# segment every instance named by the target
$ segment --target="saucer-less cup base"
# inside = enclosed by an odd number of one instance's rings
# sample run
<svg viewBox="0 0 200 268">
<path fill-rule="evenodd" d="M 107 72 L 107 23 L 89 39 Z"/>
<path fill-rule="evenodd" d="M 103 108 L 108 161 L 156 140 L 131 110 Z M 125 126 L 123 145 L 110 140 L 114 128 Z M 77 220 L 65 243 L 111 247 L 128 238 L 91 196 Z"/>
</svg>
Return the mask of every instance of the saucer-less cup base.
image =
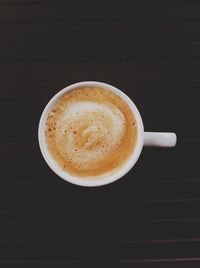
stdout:
<svg viewBox="0 0 200 268">
<path fill-rule="evenodd" d="M 85 81 L 74 84 L 67 87 L 58 92 L 48 103 L 45 108 L 41 116 L 39 124 L 38 133 L 39 144 L 41 152 L 45 160 L 49 166 L 58 176 L 67 181 L 77 185 L 84 186 L 88 186 L 88 187 L 105 185 L 113 182 L 123 177 L 126 173 L 130 171 L 138 160 L 142 150 L 143 146 L 175 147 L 177 138 L 175 133 L 146 132 L 144 132 L 143 122 L 139 112 L 136 106 L 128 96 L 120 90 L 108 84 L 100 82 L 90 81 Z M 131 156 L 127 162 L 115 173 L 102 179 L 80 178 L 75 177 L 64 171 L 60 167 L 55 161 L 52 157 L 48 150 L 47 145 L 45 139 L 45 130 L 47 118 L 49 113 L 52 109 L 59 98 L 66 93 L 77 88 L 84 87 L 88 86 L 93 87 L 101 87 L 111 91 L 120 96 L 130 107 L 134 114 L 137 123 L 138 135 L 136 146 Z"/>
</svg>

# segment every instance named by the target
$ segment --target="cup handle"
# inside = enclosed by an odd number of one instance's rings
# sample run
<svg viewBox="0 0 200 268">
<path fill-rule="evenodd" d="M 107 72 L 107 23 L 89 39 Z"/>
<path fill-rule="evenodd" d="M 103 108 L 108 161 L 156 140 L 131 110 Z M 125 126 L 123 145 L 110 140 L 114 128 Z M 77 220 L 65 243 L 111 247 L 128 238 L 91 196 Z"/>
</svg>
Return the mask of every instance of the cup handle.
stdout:
<svg viewBox="0 0 200 268">
<path fill-rule="evenodd" d="M 174 147 L 176 145 L 177 141 L 177 137 L 175 133 L 170 133 L 152 132 L 145 132 L 144 135 L 144 146 L 149 147 Z"/>
</svg>

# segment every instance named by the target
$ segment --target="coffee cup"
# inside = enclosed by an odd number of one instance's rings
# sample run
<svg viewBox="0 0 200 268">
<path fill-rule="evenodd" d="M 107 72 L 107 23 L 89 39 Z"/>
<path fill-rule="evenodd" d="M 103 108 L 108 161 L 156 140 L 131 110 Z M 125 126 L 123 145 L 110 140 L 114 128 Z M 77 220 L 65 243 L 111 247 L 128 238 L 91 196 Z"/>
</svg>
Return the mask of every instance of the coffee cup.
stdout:
<svg viewBox="0 0 200 268">
<path fill-rule="evenodd" d="M 142 119 L 140 114 L 136 106 L 130 98 L 124 93 L 119 89 L 111 85 L 105 83 L 93 81 L 85 81 L 70 85 L 58 92 L 48 103 L 44 109 L 41 116 L 39 123 L 38 134 L 39 146 L 42 154 L 46 162 L 53 171 L 60 177 L 66 181 L 76 185 L 89 187 L 100 186 L 108 184 L 116 181 L 121 178 L 131 170 L 134 166 L 138 160 L 141 154 L 142 150 L 144 146 L 165 147 L 175 147 L 177 140 L 176 134 L 169 132 L 165 133 L 157 132 L 144 132 L 144 128 Z M 118 169 L 114 172 L 110 174 L 95 179 L 95 175 L 91 180 L 91 177 L 86 177 L 82 178 L 69 173 L 62 169 L 53 157 L 48 148 L 45 133 L 47 120 L 50 113 L 54 107 L 56 103 L 61 97 L 70 92 L 79 88 L 87 88 L 85 87 L 102 88 L 115 94 L 121 98 L 129 107 L 134 115 L 135 120 L 137 125 L 137 138 L 135 146 L 130 156 L 124 164 Z"/>
</svg>

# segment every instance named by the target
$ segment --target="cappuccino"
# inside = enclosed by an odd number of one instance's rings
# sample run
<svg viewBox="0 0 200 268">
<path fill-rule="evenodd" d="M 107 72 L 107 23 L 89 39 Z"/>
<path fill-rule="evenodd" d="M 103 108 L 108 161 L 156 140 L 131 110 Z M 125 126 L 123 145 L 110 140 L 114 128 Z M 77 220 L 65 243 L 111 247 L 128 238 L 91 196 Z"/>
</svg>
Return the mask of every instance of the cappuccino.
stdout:
<svg viewBox="0 0 200 268">
<path fill-rule="evenodd" d="M 64 171 L 72 175 L 83 179 L 86 178 L 97 179 L 104 178 L 119 170 L 123 166 L 133 153 L 137 142 L 137 125 L 135 117 L 130 107 L 120 96 L 109 90 L 99 87 L 80 87 L 69 91 L 58 100 L 49 114 L 47 119 L 45 135 L 48 149 L 52 157 Z"/>
</svg>

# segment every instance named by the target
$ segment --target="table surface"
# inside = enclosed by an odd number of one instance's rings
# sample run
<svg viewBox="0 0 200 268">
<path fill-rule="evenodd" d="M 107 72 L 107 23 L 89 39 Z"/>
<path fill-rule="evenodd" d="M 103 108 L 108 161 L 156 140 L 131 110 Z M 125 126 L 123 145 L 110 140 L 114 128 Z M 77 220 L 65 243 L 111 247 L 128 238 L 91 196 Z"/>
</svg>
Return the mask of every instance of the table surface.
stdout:
<svg viewBox="0 0 200 268">
<path fill-rule="evenodd" d="M 0 0 L 0 118 L 1 132 L 0 155 L 0 267 L 116 267 L 182 267 L 200 267 L 200 158 L 199 154 L 200 116 L 199 100 L 200 74 L 200 3 L 196 1 L 134 1 L 50 0 Z M 37 133 L 38 123 L 42 110 L 50 98 L 61 89 L 70 84 L 86 80 L 93 80 L 107 82 L 119 88 L 132 98 L 141 112 L 147 131 L 175 131 L 179 137 L 176 149 L 145 148 L 137 165 L 122 179 L 110 185 L 98 188 L 82 188 L 63 181 L 50 170 L 43 159 L 38 146 Z"/>
</svg>

